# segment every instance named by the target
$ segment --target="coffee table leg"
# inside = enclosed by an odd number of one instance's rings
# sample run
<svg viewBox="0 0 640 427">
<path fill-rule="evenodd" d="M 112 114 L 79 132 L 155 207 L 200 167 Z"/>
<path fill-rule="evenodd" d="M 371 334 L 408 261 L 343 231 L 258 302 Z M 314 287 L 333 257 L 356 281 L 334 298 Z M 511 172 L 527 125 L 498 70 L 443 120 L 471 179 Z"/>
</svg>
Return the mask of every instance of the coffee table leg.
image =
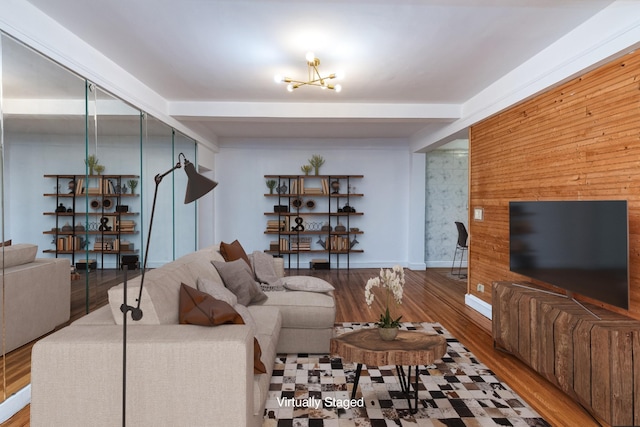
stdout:
<svg viewBox="0 0 640 427">
<path fill-rule="evenodd" d="M 351 399 L 355 399 L 361 373 L 362 368 L 362 364 L 358 362 L 357 366 L 354 383 L 351 396 Z"/>
<path fill-rule="evenodd" d="M 415 366 L 414 398 L 414 404 L 412 409 L 411 400 L 411 390 L 410 392 L 411 385 L 410 381 L 411 375 L 411 366 L 408 366 L 408 375 L 406 375 L 403 366 L 397 365 L 396 364 L 396 368 L 398 375 L 402 392 L 406 395 L 409 408 L 410 412 L 413 414 L 417 413 L 418 407 L 418 365 Z"/>
</svg>

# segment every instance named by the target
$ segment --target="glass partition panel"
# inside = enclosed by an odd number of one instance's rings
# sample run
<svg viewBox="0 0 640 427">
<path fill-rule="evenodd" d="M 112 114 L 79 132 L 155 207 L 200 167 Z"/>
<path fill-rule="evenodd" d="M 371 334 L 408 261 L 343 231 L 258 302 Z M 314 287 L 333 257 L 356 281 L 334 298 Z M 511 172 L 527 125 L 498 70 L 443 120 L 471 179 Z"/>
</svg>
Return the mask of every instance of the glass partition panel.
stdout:
<svg viewBox="0 0 640 427">
<path fill-rule="evenodd" d="M 67 249 L 70 242 L 68 228 L 73 229 L 75 208 L 70 165 L 82 165 L 85 148 L 85 123 L 84 80 L 2 33 L 0 40 L 1 111 L 2 115 L 0 130 L 1 137 L 2 217 L 2 241 L 9 240 L 15 245 L 21 243 L 37 245 L 37 258 L 63 258 L 72 262 L 73 250 Z M 3 381 L 3 396 L 9 396 L 30 383 L 29 369 L 23 369 L 31 350 L 24 340 L 30 341 L 38 337 L 20 335 L 16 324 L 32 322 L 28 317 L 39 311 L 38 307 L 22 307 L 15 311 L 16 300 L 25 301 L 29 298 L 19 298 L 17 285 L 23 285 L 17 272 L 5 267 L 3 262 L 2 281 L 2 324 L 3 379 L 5 366 L 15 366 L 28 374 L 5 376 L 13 378 L 10 383 Z M 34 295 L 39 292 L 31 288 Z M 77 307 L 71 306 L 71 313 Z"/>
<path fill-rule="evenodd" d="M 174 174 L 175 198 L 175 240 L 175 256 L 176 258 L 197 250 L 196 221 L 197 205 L 197 201 L 189 204 L 184 204 L 184 196 L 187 183 L 187 175 L 182 171 Z M 174 153 L 183 153 L 187 159 L 195 165 L 197 170 L 196 144 L 195 141 L 176 131 L 174 137 Z"/>
<path fill-rule="evenodd" d="M 85 156 L 81 169 L 84 176 L 78 177 L 77 193 L 83 195 L 83 214 L 86 246 L 85 261 L 95 265 L 99 273 L 100 280 L 87 281 L 88 311 L 101 306 L 106 302 L 106 295 L 102 285 L 106 283 L 112 285 L 122 280 L 121 266 L 125 264 L 133 270 L 138 263 L 141 244 L 140 221 L 141 198 L 138 185 L 140 178 L 141 150 L 141 115 L 140 111 L 92 84 L 87 84 L 87 142 Z"/>
<path fill-rule="evenodd" d="M 143 122 L 142 173 L 141 177 L 143 200 L 143 209 L 142 209 L 145 245 L 153 208 L 153 201 L 156 188 L 155 176 L 164 174 L 175 166 L 178 160 L 173 148 L 173 128 L 147 114 Z M 175 202 L 173 184 L 173 175 L 184 173 L 179 169 L 164 177 L 157 187 L 157 195 L 153 221 L 153 227 L 150 239 L 147 267 L 155 268 L 173 260 L 175 255 L 174 246 L 174 210 Z"/>
</svg>

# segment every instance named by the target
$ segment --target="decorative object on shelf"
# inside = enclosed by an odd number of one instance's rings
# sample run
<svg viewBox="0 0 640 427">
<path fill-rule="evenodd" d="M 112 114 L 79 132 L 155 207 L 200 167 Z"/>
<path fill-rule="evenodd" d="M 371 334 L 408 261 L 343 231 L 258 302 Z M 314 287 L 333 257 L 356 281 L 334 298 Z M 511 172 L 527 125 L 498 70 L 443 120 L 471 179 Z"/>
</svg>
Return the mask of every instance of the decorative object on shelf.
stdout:
<svg viewBox="0 0 640 427">
<path fill-rule="evenodd" d="M 266 185 L 268 189 L 269 187 L 269 194 L 273 194 L 275 188 L 277 184 L 277 181 L 273 179 L 269 179 L 266 181 Z"/>
<path fill-rule="evenodd" d="M 359 243 L 359 240 L 358 242 L 356 238 L 355 235 L 353 239 L 350 243 L 350 249 L 352 249 L 355 245 Z"/>
<path fill-rule="evenodd" d="M 339 194 L 340 186 L 340 182 L 336 180 L 331 182 L 332 194 Z"/>
<path fill-rule="evenodd" d="M 112 231 L 112 226 L 109 225 L 109 218 L 107 217 L 101 217 L 100 222 L 101 225 L 99 226 L 98 230 L 101 231 Z"/>
<path fill-rule="evenodd" d="M 315 171 L 315 175 L 319 175 L 319 169 L 325 162 L 324 158 L 322 156 L 315 154 L 313 154 L 311 158 L 309 160 L 309 164 L 313 167 Z"/>
<path fill-rule="evenodd" d="M 342 208 L 342 212 L 350 213 L 354 213 L 356 212 L 355 208 L 352 207 L 347 204 Z"/>
<path fill-rule="evenodd" d="M 313 166 L 310 165 L 310 164 L 306 164 L 302 166 L 301 165 L 301 170 L 305 175 L 309 175 L 309 173 L 313 170 Z"/>
<path fill-rule="evenodd" d="M 334 85 L 329 83 L 330 80 L 339 79 L 343 78 L 343 73 L 341 72 L 332 73 L 325 76 L 321 75 L 318 69 L 320 61 L 313 52 L 307 52 L 305 56 L 307 64 L 308 80 L 304 81 L 299 80 L 295 80 L 289 77 L 285 77 L 278 75 L 274 76 L 274 81 L 277 83 L 288 83 L 287 89 L 290 93 L 302 86 L 316 86 L 325 89 L 335 90 L 335 92 L 340 92 L 343 87 L 339 84 Z"/>
<path fill-rule="evenodd" d="M 360 229 L 356 227 L 352 227 L 351 226 L 350 231 L 356 233 L 360 231 Z"/>
<path fill-rule="evenodd" d="M 290 203 L 293 208 L 298 209 L 302 207 L 303 203 L 302 199 L 298 198 L 293 198 Z"/>
<path fill-rule="evenodd" d="M 341 223 L 338 223 L 334 229 L 334 231 L 339 232 L 344 232 L 346 231 L 346 227 Z"/>
<path fill-rule="evenodd" d="M 100 209 L 101 205 L 101 204 L 100 200 L 96 199 L 92 199 L 90 203 L 90 207 L 95 210 L 96 210 Z"/>
<path fill-rule="evenodd" d="M 71 208 L 67 208 L 66 212 L 69 213 L 73 213 L 73 209 Z"/>
<path fill-rule="evenodd" d="M 74 228 L 75 231 L 85 231 L 85 228 L 83 224 L 76 224 Z"/>
<path fill-rule="evenodd" d="M 68 184 L 69 195 L 75 193 L 76 185 L 76 184 L 75 180 L 71 180 Z"/>
<path fill-rule="evenodd" d="M 120 213 L 124 213 L 128 212 L 129 205 L 116 205 L 115 210 L 115 211 Z"/>
<path fill-rule="evenodd" d="M 118 183 L 114 185 L 114 190 L 115 194 L 121 194 L 122 192 L 122 185 L 119 183 Z"/>
<path fill-rule="evenodd" d="M 137 180 L 128 180 L 127 182 L 128 186 L 131 190 L 131 193 L 132 195 L 135 194 L 135 190 L 137 186 L 138 182 Z"/>
<path fill-rule="evenodd" d="M 94 175 L 95 168 L 98 164 L 98 160 L 96 156 L 94 155 L 89 155 L 85 160 L 85 164 L 89 169 L 89 175 Z"/>
<path fill-rule="evenodd" d="M 321 231 L 332 231 L 332 227 L 329 223 L 325 223 L 321 228 Z"/>
<path fill-rule="evenodd" d="M 100 164 L 96 164 L 94 167 L 95 172 L 99 175 L 101 175 L 103 171 L 104 173 L 105 167 L 105 166 Z"/>
<path fill-rule="evenodd" d="M 274 205 L 274 212 L 279 213 L 285 212 L 285 213 L 290 211 L 287 205 Z"/>
<path fill-rule="evenodd" d="M 66 222 L 61 229 L 62 232 L 69 232 L 73 231 L 73 229 L 69 222 Z"/>
<path fill-rule="evenodd" d="M 292 231 L 295 231 L 300 232 L 304 231 L 303 218 L 299 217 L 297 217 L 293 220 L 296 222 L 296 225 L 292 227 Z"/>
<path fill-rule="evenodd" d="M 56 209 L 56 213 L 62 213 L 66 212 L 66 208 L 61 202 L 58 207 Z"/>
<path fill-rule="evenodd" d="M 391 302 L 392 298 L 396 305 L 402 304 L 403 289 L 405 281 L 403 268 L 396 264 L 392 269 L 381 269 L 378 277 L 372 278 L 367 281 L 365 288 L 365 299 L 369 309 L 376 298 L 372 288 L 376 287 L 385 289 L 385 311 L 381 315 L 377 324 L 380 334 L 382 340 L 391 340 L 395 339 L 402 315 L 395 319 L 392 318 L 389 306 Z M 383 331 L 386 329 L 395 330 L 395 332 Z"/>
<path fill-rule="evenodd" d="M 317 242 L 315 243 L 317 243 L 324 249 L 326 249 L 326 239 L 324 240 L 321 238 L 319 238 Z"/>
<path fill-rule="evenodd" d="M 306 201 L 305 206 L 309 209 L 314 209 L 316 205 L 316 202 L 313 200 L 311 199 Z"/>
<path fill-rule="evenodd" d="M 128 188 L 126 183 L 123 183 L 121 187 L 121 193 L 123 194 L 127 194 L 128 192 Z"/>
<path fill-rule="evenodd" d="M 108 210 L 112 208 L 113 206 L 113 202 L 111 199 L 107 198 L 103 200 L 102 205 L 105 210 Z"/>
<path fill-rule="evenodd" d="M 287 184 L 283 183 L 281 185 L 277 187 L 277 190 L 278 194 L 286 194 L 288 190 Z"/>
</svg>

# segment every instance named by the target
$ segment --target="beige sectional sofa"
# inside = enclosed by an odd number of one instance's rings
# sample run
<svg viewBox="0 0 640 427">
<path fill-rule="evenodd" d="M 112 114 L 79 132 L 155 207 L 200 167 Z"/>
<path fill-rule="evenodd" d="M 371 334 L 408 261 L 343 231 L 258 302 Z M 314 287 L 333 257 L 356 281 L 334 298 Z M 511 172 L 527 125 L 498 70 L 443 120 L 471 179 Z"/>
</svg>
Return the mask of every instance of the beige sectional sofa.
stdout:
<svg viewBox="0 0 640 427">
<path fill-rule="evenodd" d="M 0 315 L 4 320 L 4 350 L 0 340 L 0 351 L 9 352 L 53 330 L 58 326 L 68 321 L 70 317 L 70 264 L 68 259 L 36 259 L 38 245 L 28 244 L 16 244 L 0 248 L 0 272 L 3 285 L 0 289 L 0 298 L 4 298 L 4 305 L 0 304 Z M 1 295 L 4 288 L 5 296 Z"/>
<path fill-rule="evenodd" d="M 332 292 L 317 292 L 318 279 L 285 277 L 294 284 L 291 288 L 304 289 L 307 279 L 316 291 L 287 290 L 267 292 L 267 301 L 246 306 L 233 305 L 246 321 L 244 325 L 228 324 L 213 327 L 179 324 L 179 291 L 181 284 L 202 289 L 202 284 L 221 286 L 222 280 L 211 260 L 223 261 L 217 247 L 210 247 L 190 254 L 146 274 L 141 305 L 145 316 L 138 322 L 128 320 L 127 349 L 126 423 L 130 425 L 156 426 L 261 426 L 276 353 L 327 353 L 335 319 L 335 306 Z M 122 284 L 109 290 L 109 304 L 38 342 L 32 352 L 32 384 L 31 425 L 35 427 L 56 425 L 73 426 L 113 426 L 121 423 L 122 403 L 123 316 L 119 309 L 124 295 Z M 254 336 L 258 340 L 267 374 L 254 374 Z M 134 305 L 139 291 L 139 277 L 128 282 L 127 303 Z M 281 278 L 284 274 L 282 260 L 274 257 L 275 272 Z"/>
</svg>

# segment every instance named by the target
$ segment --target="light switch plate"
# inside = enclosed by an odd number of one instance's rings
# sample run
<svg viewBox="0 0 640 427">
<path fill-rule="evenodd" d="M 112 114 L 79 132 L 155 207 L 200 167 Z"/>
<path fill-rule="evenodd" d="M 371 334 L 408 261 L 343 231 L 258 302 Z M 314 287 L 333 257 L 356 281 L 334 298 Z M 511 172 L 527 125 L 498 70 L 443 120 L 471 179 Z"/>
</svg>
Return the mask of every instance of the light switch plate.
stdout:
<svg viewBox="0 0 640 427">
<path fill-rule="evenodd" d="M 473 215 L 474 220 L 479 221 L 483 221 L 484 215 L 483 208 L 481 207 L 478 207 L 474 208 L 474 217 Z"/>
</svg>

